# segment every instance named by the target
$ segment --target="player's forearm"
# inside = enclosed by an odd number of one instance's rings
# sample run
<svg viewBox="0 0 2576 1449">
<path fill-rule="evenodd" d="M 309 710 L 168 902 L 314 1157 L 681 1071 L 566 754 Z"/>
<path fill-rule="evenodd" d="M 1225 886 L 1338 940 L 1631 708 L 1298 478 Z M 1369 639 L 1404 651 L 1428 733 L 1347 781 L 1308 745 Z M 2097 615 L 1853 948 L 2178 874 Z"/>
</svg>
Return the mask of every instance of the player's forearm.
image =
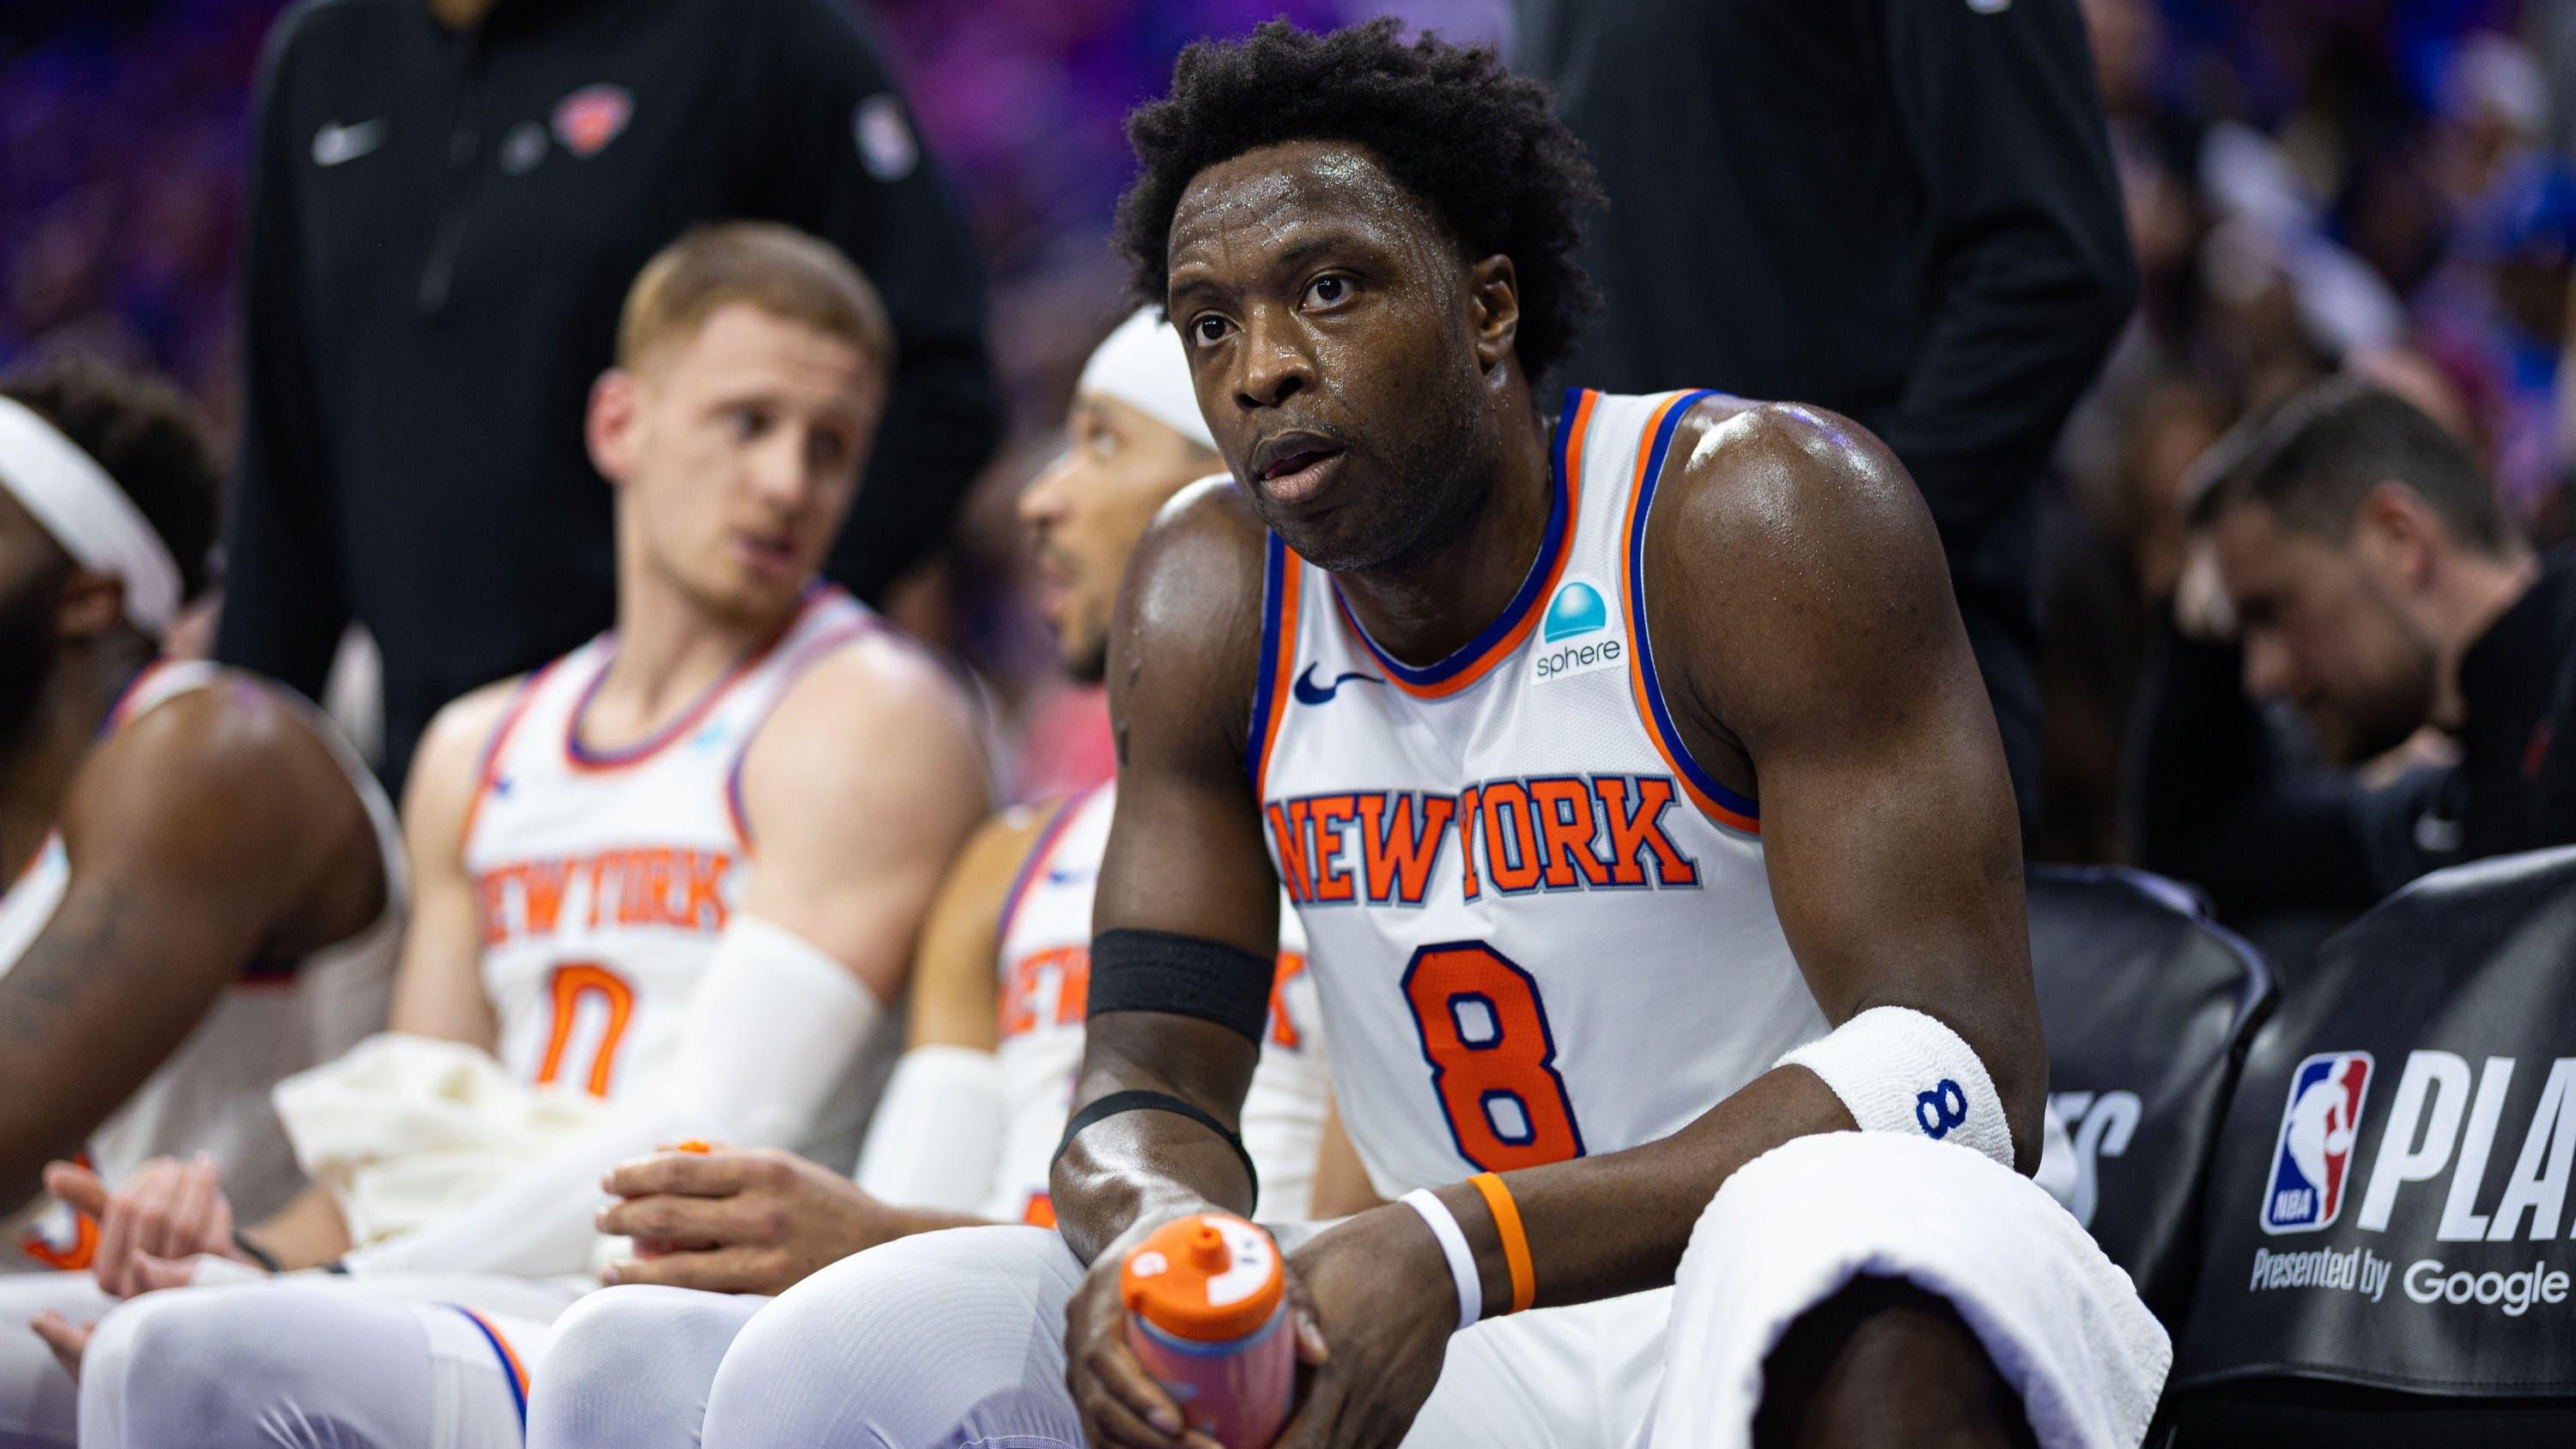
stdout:
<svg viewBox="0 0 2576 1449">
<path fill-rule="evenodd" d="M 1525 1233 L 1535 1290 L 1533 1306 L 1565 1306 L 1671 1284 L 1694 1227 L 1715 1193 L 1739 1167 L 1792 1138 L 1856 1126 L 1841 1102 L 1823 1082 L 1800 1068 L 1782 1068 L 1766 1073 L 1673 1135 L 1624 1151 L 1501 1174 Z M 1482 1193 L 1468 1182 L 1440 1188 L 1435 1194 L 1457 1219 L 1477 1260 L 1488 1314 L 1498 1313 L 1514 1299 L 1505 1240 Z"/>
<path fill-rule="evenodd" d="M 1082 1071 L 1071 1120 L 1080 1124 L 1092 1107 L 1122 1093 L 1141 1093 L 1130 1109 L 1099 1117 L 1073 1133 L 1052 1169 L 1050 1195 L 1065 1242 L 1087 1263 L 1126 1234 L 1189 1212 L 1214 1210 L 1249 1215 L 1257 1192 L 1247 1156 L 1225 1133 L 1234 1130 L 1259 1052 L 1254 1040 L 1204 1020 L 1154 1010 L 1101 1010 L 1102 986 L 1097 956 Z"/>
<path fill-rule="evenodd" d="M 1076 1139 L 1054 1166 L 1050 1194 L 1062 1237 L 1085 1264 L 1128 1237 L 1187 1213 L 1213 1211 L 1250 1215 L 1254 1191 L 1233 1151 L 1216 1133 L 1185 1118 L 1158 1112 L 1137 1112 L 1096 1124 Z"/>
</svg>

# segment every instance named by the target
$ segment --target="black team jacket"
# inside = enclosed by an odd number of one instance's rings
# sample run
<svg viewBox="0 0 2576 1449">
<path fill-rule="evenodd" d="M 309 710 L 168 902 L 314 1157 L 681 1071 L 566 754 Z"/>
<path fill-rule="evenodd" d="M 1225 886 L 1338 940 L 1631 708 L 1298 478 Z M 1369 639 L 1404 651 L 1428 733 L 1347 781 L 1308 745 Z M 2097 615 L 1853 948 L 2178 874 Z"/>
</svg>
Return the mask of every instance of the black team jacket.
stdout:
<svg viewBox="0 0 2576 1449">
<path fill-rule="evenodd" d="M 2140 865 L 2202 885 L 2232 914 L 2286 908 L 2361 909 L 2429 870 L 2496 855 L 2576 843 L 2576 553 L 2546 555 L 2538 582 L 2473 643 L 2461 662 L 2460 685 L 2465 710 L 2458 765 L 2421 769 L 2374 789 L 2345 774 L 2288 759 L 2240 688 L 2241 652 L 2232 645 L 2186 639 L 2168 628 L 2143 698 L 2131 808 Z"/>
<path fill-rule="evenodd" d="M 386 773 L 397 780 L 428 717 L 455 695 L 567 651 L 612 619 L 611 493 L 589 464 L 582 435 L 586 393 L 611 359 L 619 303 L 645 260 L 695 222 L 742 218 L 776 219 L 832 240 L 872 278 L 890 310 L 902 358 L 876 449 L 830 572 L 866 597 L 940 544 L 959 498 L 997 439 L 1000 408 L 984 349 L 982 287 L 970 233 L 873 47 L 836 0 L 502 0 L 475 30 L 448 32 L 419 0 L 311 0 L 288 11 L 271 35 L 260 79 L 248 232 L 243 437 L 217 654 L 317 694 L 342 628 L 354 617 L 374 631 L 385 657 Z"/>
</svg>

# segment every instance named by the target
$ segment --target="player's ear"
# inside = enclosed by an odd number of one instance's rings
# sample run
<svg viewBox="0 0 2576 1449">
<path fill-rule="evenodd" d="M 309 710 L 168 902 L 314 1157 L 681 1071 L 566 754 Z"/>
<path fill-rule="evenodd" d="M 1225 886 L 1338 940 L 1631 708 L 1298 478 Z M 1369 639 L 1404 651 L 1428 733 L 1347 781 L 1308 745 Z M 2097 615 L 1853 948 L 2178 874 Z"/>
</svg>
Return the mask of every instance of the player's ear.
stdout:
<svg viewBox="0 0 2576 1449">
<path fill-rule="evenodd" d="M 2391 480 L 2375 484 L 2359 506 L 2351 533 L 2356 549 L 2387 575 L 2409 590 L 2424 587 L 2431 573 L 2433 556 L 2443 529 L 2438 517 L 2415 491 Z"/>
<path fill-rule="evenodd" d="M 638 381 L 633 374 L 621 368 L 610 368 L 596 380 L 589 396 L 585 419 L 585 441 L 594 466 L 613 484 L 623 483 L 631 474 L 637 446 Z"/>
<path fill-rule="evenodd" d="M 1471 315 L 1480 365 L 1488 371 L 1498 366 L 1512 351 L 1516 339 L 1519 310 L 1516 272 L 1509 257 L 1498 254 L 1471 263 L 1468 280 Z"/>
</svg>

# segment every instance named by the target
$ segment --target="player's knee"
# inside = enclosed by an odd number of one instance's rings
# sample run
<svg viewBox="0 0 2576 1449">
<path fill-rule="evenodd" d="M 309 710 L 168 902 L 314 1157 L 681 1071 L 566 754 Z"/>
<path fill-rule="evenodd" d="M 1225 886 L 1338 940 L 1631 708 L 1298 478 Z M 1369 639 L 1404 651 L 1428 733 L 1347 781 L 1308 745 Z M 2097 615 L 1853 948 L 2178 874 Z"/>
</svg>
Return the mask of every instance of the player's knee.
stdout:
<svg viewBox="0 0 2576 1449">
<path fill-rule="evenodd" d="M 145 1295 L 122 1304 L 99 1322 L 83 1358 L 83 1423 L 106 1422 L 119 1426 L 124 1445 L 195 1443 L 261 1444 L 256 1423 L 243 1419 L 244 1401 L 233 1389 L 259 1368 L 239 1362 L 243 1352 L 259 1352 L 257 1335 L 245 1334 L 227 1310 L 228 1293 L 182 1290 Z"/>
<path fill-rule="evenodd" d="M 749 1302 L 728 1296 L 650 1285 L 629 1285 L 592 1294 L 572 1306 L 552 1327 L 540 1371 L 532 1378 L 528 1422 L 530 1445 L 695 1443 L 716 1370 L 750 1312 Z"/>
<path fill-rule="evenodd" d="M 1977 1339 L 1947 1301 L 1901 1280 L 1862 1276 L 1796 1319 L 1764 1362 L 1762 1399 L 1753 1425 L 1756 1449 L 1806 1449 L 1810 1446 L 1909 1446 L 1913 1449 L 2021 1449 L 2036 1444 L 2017 1395 L 2004 1380 Z"/>
<path fill-rule="evenodd" d="M 1061 1306 L 1079 1270 L 1055 1234 L 1041 1229 L 978 1227 L 908 1237 L 843 1260 L 804 1280 L 754 1316 L 726 1355 L 709 1398 L 705 1440 L 749 1449 L 818 1443 L 901 1446 L 943 1441 L 963 1426 L 996 1438 L 1016 1434 L 1032 1443 L 1059 1442 L 1029 1427 L 1044 1417 L 1034 1404 L 1061 1387 L 1061 1357 L 1046 1363 L 1048 1348 L 1061 1342 Z"/>
</svg>

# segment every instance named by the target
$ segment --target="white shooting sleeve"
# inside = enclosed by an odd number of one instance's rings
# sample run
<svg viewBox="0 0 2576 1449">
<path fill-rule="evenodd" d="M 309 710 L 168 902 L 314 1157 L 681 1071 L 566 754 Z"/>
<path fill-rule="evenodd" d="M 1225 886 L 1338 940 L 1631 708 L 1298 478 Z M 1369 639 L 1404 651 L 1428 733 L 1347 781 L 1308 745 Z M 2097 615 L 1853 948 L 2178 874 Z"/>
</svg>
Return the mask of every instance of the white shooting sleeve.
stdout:
<svg viewBox="0 0 2576 1449">
<path fill-rule="evenodd" d="M 538 1277 L 588 1272 L 598 1238 L 593 1219 L 605 1200 L 598 1182 L 616 1164 L 692 1137 L 735 1147 L 795 1146 L 841 1080 L 884 1010 L 877 998 L 832 956 L 786 929 L 749 915 L 737 915 L 724 932 L 688 1007 L 689 1028 L 673 1060 L 648 1080 L 639 1080 L 598 1128 L 515 1171 L 467 1206 L 434 1223 L 348 1255 L 352 1273 L 463 1271 Z"/>
<path fill-rule="evenodd" d="M 859 1186 L 882 1202 L 968 1214 L 980 1210 L 992 1191 L 999 1164 L 1006 1112 L 1000 1069 L 994 1053 L 935 1043 L 912 1049 L 899 1061 L 876 1114 L 855 1174 Z"/>
</svg>

